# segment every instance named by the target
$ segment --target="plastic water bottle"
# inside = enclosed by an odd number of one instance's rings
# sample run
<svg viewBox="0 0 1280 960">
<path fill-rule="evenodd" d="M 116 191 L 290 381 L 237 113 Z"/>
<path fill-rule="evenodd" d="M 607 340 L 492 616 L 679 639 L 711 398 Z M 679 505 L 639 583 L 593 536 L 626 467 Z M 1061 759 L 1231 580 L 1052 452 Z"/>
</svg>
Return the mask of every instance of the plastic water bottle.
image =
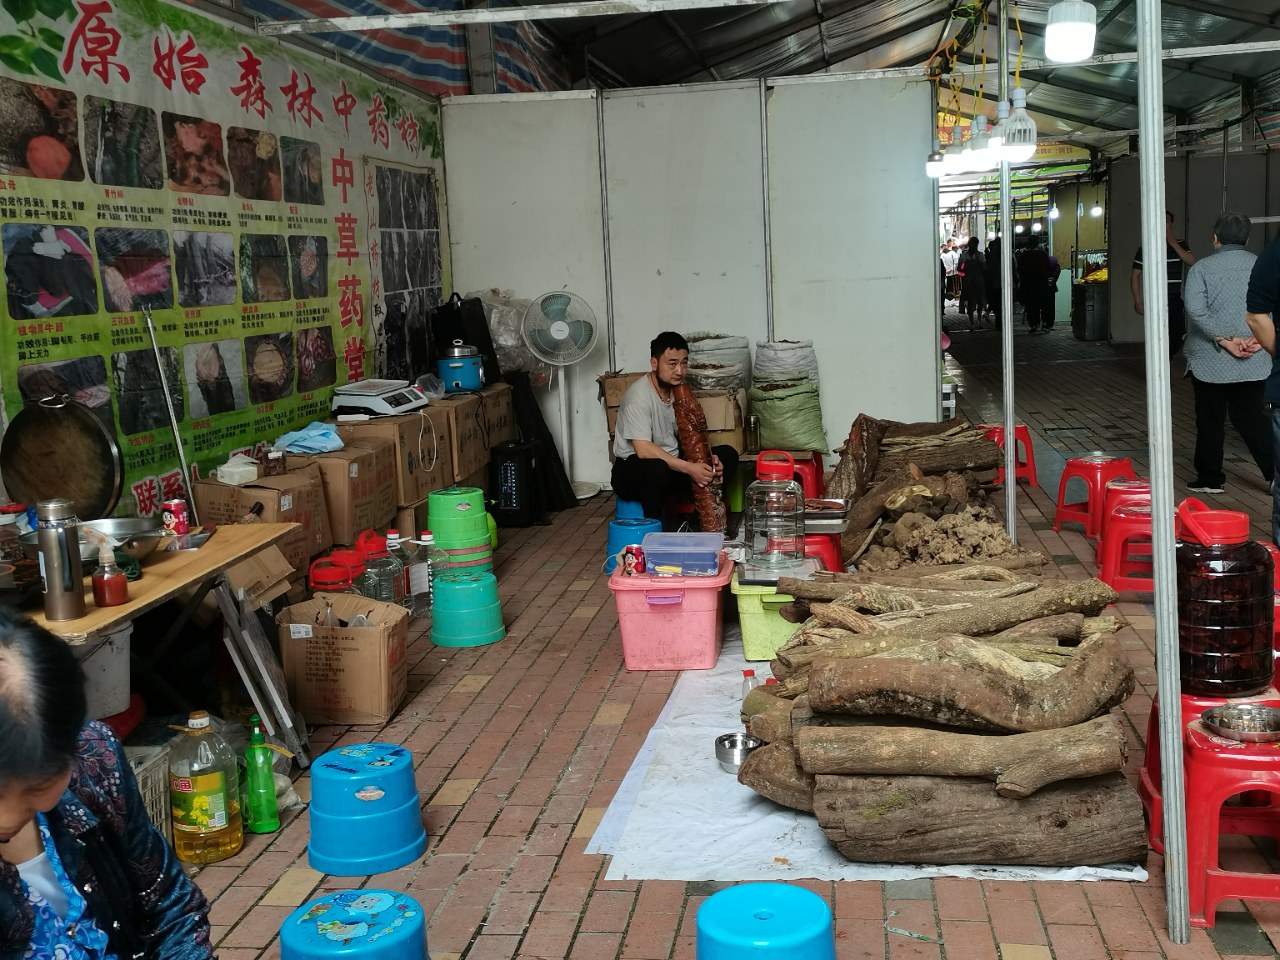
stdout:
<svg viewBox="0 0 1280 960">
<path fill-rule="evenodd" d="M 185 736 L 171 749 L 169 764 L 170 789 L 175 851 L 179 858 L 189 863 L 206 864 L 223 860 L 239 852 L 243 842 L 237 762 L 235 755 L 224 739 L 213 729 L 207 711 L 196 711 L 190 714 Z"/>
<path fill-rule="evenodd" d="M 402 605 L 404 596 L 404 569 L 401 563 L 389 554 L 382 538 L 378 538 L 379 542 L 371 543 L 366 554 L 365 571 L 355 582 L 356 589 L 363 596 L 385 602 Z"/>
<path fill-rule="evenodd" d="M 761 685 L 761 681 L 756 675 L 754 669 L 747 669 L 742 671 L 742 677 L 743 675 L 741 694 L 744 699 L 752 689 Z"/>
<path fill-rule="evenodd" d="M 448 555 L 436 545 L 431 530 L 423 530 L 420 536 L 417 548 L 410 561 L 409 570 L 409 581 L 413 617 L 420 618 L 428 616 L 432 609 L 434 579 L 446 570 L 449 565 Z"/>
<path fill-rule="evenodd" d="M 413 607 L 412 594 L 409 579 L 409 570 L 411 563 L 411 556 L 401 540 L 398 529 L 388 529 L 386 539 L 388 554 L 399 562 L 402 567 L 404 582 L 403 596 L 400 603 L 409 608 Z"/>
<path fill-rule="evenodd" d="M 250 717 L 251 731 L 249 745 L 245 752 L 246 766 L 246 794 L 244 828 L 254 833 L 272 833 L 278 830 L 280 825 L 276 796 L 272 749 L 266 745 L 259 715 L 255 714 Z"/>
</svg>

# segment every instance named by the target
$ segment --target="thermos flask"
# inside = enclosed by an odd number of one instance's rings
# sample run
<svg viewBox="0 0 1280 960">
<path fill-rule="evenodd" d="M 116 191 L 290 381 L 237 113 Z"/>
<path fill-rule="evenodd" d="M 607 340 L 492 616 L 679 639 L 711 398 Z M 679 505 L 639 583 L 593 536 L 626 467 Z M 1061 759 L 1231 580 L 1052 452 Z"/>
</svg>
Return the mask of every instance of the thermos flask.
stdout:
<svg viewBox="0 0 1280 960">
<path fill-rule="evenodd" d="M 86 612 L 80 544 L 74 502 L 68 499 L 60 498 L 37 502 L 37 536 L 40 569 L 43 585 L 43 601 L 46 618 L 51 621 L 73 620 L 84 616 Z"/>
</svg>

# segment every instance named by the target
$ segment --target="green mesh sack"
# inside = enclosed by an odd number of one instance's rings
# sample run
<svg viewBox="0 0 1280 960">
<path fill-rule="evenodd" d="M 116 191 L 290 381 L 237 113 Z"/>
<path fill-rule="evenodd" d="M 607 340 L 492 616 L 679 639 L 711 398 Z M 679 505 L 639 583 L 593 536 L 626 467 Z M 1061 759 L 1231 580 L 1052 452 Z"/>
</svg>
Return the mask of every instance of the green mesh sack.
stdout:
<svg viewBox="0 0 1280 960">
<path fill-rule="evenodd" d="M 824 429 L 818 387 L 812 380 L 778 380 L 758 382 L 749 390 L 750 412 L 758 417 L 761 449 L 802 450 L 828 450 L 828 444 Z"/>
</svg>

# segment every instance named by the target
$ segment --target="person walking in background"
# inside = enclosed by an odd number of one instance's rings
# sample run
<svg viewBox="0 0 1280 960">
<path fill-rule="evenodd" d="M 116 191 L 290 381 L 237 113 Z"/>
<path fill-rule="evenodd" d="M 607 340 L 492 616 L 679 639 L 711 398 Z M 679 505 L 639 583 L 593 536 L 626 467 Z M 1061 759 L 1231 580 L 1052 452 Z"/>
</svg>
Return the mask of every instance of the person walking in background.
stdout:
<svg viewBox="0 0 1280 960">
<path fill-rule="evenodd" d="M 1168 320 L 1170 343 L 1170 357 L 1176 356 L 1182 348 L 1185 335 L 1185 314 L 1182 296 L 1182 283 L 1184 272 L 1196 262 L 1196 257 L 1187 246 L 1185 240 L 1176 238 L 1174 231 L 1174 217 L 1171 211 L 1166 211 L 1166 270 L 1168 290 Z M 1143 273 L 1143 251 L 1140 245 L 1136 252 L 1131 272 L 1130 282 L 1135 311 L 1145 318 L 1145 308 L 1142 279 Z"/>
<path fill-rule="evenodd" d="M 1047 254 L 1040 244 L 1040 237 L 1032 234 L 1019 262 L 1020 288 L 1030 334 L 1047 333 L 1052 324 L 1052 315 L 1048 316 L 1048 326 L 1045 325 L 1047 303 L 1050 297 L 1049 288 L 1050 262 Z"/>
<path fill-rule="evenodd" d="M 965 251 L 961 255 L 959 269 L 962 276 L 962 308 L 968 315 L 970 331 L 980 328 L 982 319 L 987 310 L 985 258 L 979 248 L 979 238 L 975 236 L 969 238 Z M 975 312 L 978 318 L 975 324 Z"/>
<path fill-rule="evenodd" d="M 999 327 L 1002 317 L 1001 309 L 1002 299 L 1002 280 L 1001 273 L 1002 241 L 997 237 L 989 241 L 984 256 L 985 280 L 984 291 L 989 315 L 993 317 L 995 325 Z M 1011 265 L 1016 289 L 1017 265 L 1015 260 Z"/>
<path fill-rule="evenodd" d="M 958 279 L 958 273 L 959 251 L 955 249 L 953 240 L 948 240 L 943 249 L 942 259 L 947 271 L 947 278 L 945 299 L 954 300 L 959 298 Z"/>
<path fill-rule="evenodd" d="M 1272 443 L 1273 459 L 1280 455 L 1280 366 L 1276 359 L 1277 332 L 1275 324 L 1276 314 L 1280 307 L 1280 236 L 1276 236 L 1256 260 L 1250 273 L 1246 298 L 1246 321 L 1253 335 L 1272 360 L 1271 369 L 1264 386 L 1264 399 L 1271 407 Z M 1273 474 L 1272 491 L 1272 540 L 1280 545 L 1280 484 L 1276 483 Z"/>
<path fill-rule="evenodd" d="M 1222 212 L 1214 223 L 1212 243 L 1215 252 L 1191 266 L 1182 285 L 1187 326 L 1185 353 L 1194 392 L 1197 430 L 1194 463 L 1196 474 L 1186 489 L 1199 493 L 1220 494 L 1224 492 L 1223 452 L 1225 420 L 1229 416 L 1268 484 L 1273 478 L 1274 455 L 1263 395 L 1272 363 L 1245 321 L 1246 296 L 1256 256 L 1243 248 L 1252 228 L 1248 218 L 1238 213 Z"/>
</svg>

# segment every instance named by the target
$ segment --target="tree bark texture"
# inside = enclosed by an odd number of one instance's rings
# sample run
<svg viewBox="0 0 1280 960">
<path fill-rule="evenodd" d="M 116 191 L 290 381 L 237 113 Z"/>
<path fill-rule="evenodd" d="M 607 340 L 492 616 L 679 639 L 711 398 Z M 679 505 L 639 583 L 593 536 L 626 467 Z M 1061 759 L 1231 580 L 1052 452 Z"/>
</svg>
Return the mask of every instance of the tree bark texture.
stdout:
<svg viewBox="0 0 1280 960">
<path fill-rule="evenodd" d="M 857 500 L 865 493 L 875 472 L 880 442 L 885 430 L 884 422 L 860 413 L 853 423 L 847 439 L 840 452 L 840 458 L 826 487 L 827 495 L 834 498 Z"/>
<path fill-rule="evenodd" d="M 862 543 L 860 534 L 874 524 L 884 510 L 886 499 L 895 492 L 917 480 L 922 475 L 910 464 L 904 464 L 886 478 L 878 482 L 852 504 L 848 514 L 848 525 L 842 539 L 850 552 Z"/>
<path fill-rule="evenodd" d="M 841 727 L 799 726 L 794 731 L 794 747 L 802 769 L 812 774 L 865 775 L 913 775 L 993 778 L 996 794 L 1013 799 L 1025 798 L 1052 782 L 1087 778 L 1123 770 L 1127 752 L 1123 728 L 1113 716 L 1105 715 L 1072 727 L 1010 735 L 961 733 L 916 727 L 888 726 Z"/>
<path fill-rule="evenodd" d="M 1098 716 L 1123 701 L 1134 691 L 1134 674 L 1120 643 L 1114 636 L 1094 636 L 1080 645 L 1078 657 L 1051 676 L 1042 679 L 1002 674 L 972 663 L 947 660 L 922 661 L 887 657 L 823 657 L 810 665 L 808 693 L 814 711 L 870 715 L 904 716 L 967 729 L 1024 732 L 1072 726 Z M 953 642 L 946 638 L 938 643 L 943 646 Z"/>
<path fill-rule="evenodd" d="M 994 634 L 988 638 L 992 641 L 1008 641 L 1057 643 L 1063 641 L 1078 643 L 1081 638 L 1085 618 L 1082 613 L 1073 612 L 1034 619 L 1018 624 Z"/>
<path fill-rule="evenodd" d="M 923 474 L 940 474 L 988 469 L 999 465 L 1002 454 L 998 445 L 986 439 L 978 431 L 969 431 L 963 435 L 935 443 L 903 445 L 892 447 L 882 445 L 875 474 L 876 480 L 892 476 L 895 471 L 908 464 L 914 464 Z"/>
<path fill-rule="evenodd" d="M 738 780 L 759 794 L 783 806 L 809 813 L 813 813 L 813 797 L 814 777 L 799 769 L 791 744 L 784 742 L 766 744 L 752 751 L 739 767 Z"/>
<path fill-rule="evenodd" d="M 673 389 L 674 409 L 679 447 L 683 458 L 687 461 L 711 465 L 713 461 L 707 434 L 707 421 L 701 405 L 687 384 L 680 384 Z M 723 478 L 718 476 L 705 486 L 695 483 L 690 484 L 702 532 L 721 533 L 725 531 L 727 524 L 727 512 L 721 494 Z"/>
<path fill-rule="evenodd" d="M 1092 865 L 1140 861 L 1146 857 L 1147 846 L 1141 801 L 1122 773 L 1055 783 L 1022 800 L 997 796 L 986 780 L 919 776 L 887 777 L 817 776 L 813 799 L 813 809 L 830 842 L 850 861 L 946 864 L 979 863 L 1057 866 Z"/>
</svg>

